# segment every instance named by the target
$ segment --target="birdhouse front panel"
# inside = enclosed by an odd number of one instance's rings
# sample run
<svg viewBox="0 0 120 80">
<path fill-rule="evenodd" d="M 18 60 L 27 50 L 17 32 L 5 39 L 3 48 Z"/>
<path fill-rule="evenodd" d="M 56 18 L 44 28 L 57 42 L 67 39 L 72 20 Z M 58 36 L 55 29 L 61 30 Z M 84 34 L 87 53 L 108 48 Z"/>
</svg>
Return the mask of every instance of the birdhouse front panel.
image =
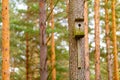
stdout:
<svg viewBox="0 0 120 80">
<path fill-rule="evenodd" d="M 77 19 L 76 21 L 75 19 L 75 24 L 74 35 L 76 39 L 78 39 L 84 37 L 84 20 L 82 19 Z"/>
</svg>

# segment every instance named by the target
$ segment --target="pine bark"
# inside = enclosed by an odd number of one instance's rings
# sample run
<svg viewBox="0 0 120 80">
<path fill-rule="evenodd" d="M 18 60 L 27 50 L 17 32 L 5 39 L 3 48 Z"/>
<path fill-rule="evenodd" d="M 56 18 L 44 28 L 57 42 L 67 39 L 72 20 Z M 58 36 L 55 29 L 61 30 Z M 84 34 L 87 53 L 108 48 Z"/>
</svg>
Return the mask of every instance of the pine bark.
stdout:
<svg viewBox="0 0 120 80">
<path fill-rule="evenodd" d="M 26 33 L 26 80 L 29 80 L 29 51 L 28 46 L 29 48 L 28 39 L 28 33 Z"/>
<path fill-rule="evenodd" d="M 106 37 L 106 44 L 107 58 L 107 66 L 108 76 L 108 80 L 112 80 L 112 61 L 110 49 L 110 34 L 109 36 L 110 32 L 109 23 L 108 10 L 108 0 L 105 0 L 105 29 L 106 33 L 105 31 Z"/>
<path fill-rule="evenodd" d="M 89 65 L 89 61 L 90 63 L 89 58 L 89 49 L 88 36 L 88 5 L 87 7 L 88 3 L 87 5 L 88 1 L 86 0 L 85 0 L 84 11 L 84 20 L 85 34 L 85 80 L 90 80 L 90 76 Z"/>
<path fill-rule="evenodd" d="M 69 7 L 69 0 L 66 0 L 66 11 L 67 17 L 68 19 L 68 15 Z"/>
<path fill-rule="evenodd" d="M 9 44 L 10 46 L 9 39 L 10 41 L 10 37 L 9 34 L 10 36 L 9 27 L 9 0 L 2 0 L 2 24 L 3 22 L 2 31 L 2 80 L 10 80 L 10 68 L 9 70 L 10 66 L 10 62 L 9 64 L 10 59 L 9 56 L 10 58 L 9 53 L 10 49 L 9 46 L 10 48 Z"/>
<path fill-rule="evenodd" d="M 46 4 L 46 0 L 39 0 L 40 14 L 40 80 L 47 80 L 47 74 L 48 76 L 47 69 L 47 50 L 46 37 L 46 9 L 45 8 Z"/>
<path fill-rule="evenodd" d="M 74 36 L 75 22 L 76 19 L 84 19 L 84 0 L 69 0 L 69 7 L 68 11 L 69 10 L 68 14 L 68 18 L 69 34 L 69 76 L 70 80 L 85 80 L 85 63 L 84 58 L 85 60 L 84 55 L 84 50 L 85 52 L 84 48 L 85 50 L 84 45 L 84 41 L 85 41 L 84 37 L 80 39 L 77 41 Z M 78 55 L 80 57 L 80 61 L 79 61 L 80 63 L 79 64 L 81 64 L 81 68 L 78 68 Z M 78 50 L 78 46 L 80 47 Z M 80 52 L 78 52 L 79 50 Z M 79 55 L 77 54 L 79 53 Z"/>
<path fill-rule="evenodd" d="M 119 80 L 119 76 L 118 65 L 118 56 L 117 47 L 117 43 L 116 30 L 116 19 L 115 15 L 116 17 L 115 13 L 116 15 L 115 10 L 115 6 L 116 0 L 112 0 L 112 27 L 113 41 L 113 48 L 114 62 L 114 71 L 113 69 L 114 73 L 113 76 L 113 80 Z"/>
<path fill-rule="evenodd" d="M 99 12 L 100 2 L 99 0 L 95 0 L 94 7 L 95 13 L 95 17 L 94 15 L 95 19 L 95 80 L 101 80 L 100 76 L 101 78 L 100 73 L 100 33 L 99 29 L 100 31 L 99 26 L 100 28 L 99 24 L 100 16 Z"/>
<path fill-rule="evenodd" d="M 54 32 L 52 32 L 51 46 L 51 62 L 52 70 L 52 74 L 51 74 L 52 76 L 52 80 L 56 80 L 56 69 L 55 56 L 56 56 L 55 53 L 55 45 L 54 36 Z M 54 7 L 54 0 L 50 0 L 50 8 L 52 12 L 51 13 L 51 29 L 54 30 L 54 12 L 52 11 Z"/>
</svg>

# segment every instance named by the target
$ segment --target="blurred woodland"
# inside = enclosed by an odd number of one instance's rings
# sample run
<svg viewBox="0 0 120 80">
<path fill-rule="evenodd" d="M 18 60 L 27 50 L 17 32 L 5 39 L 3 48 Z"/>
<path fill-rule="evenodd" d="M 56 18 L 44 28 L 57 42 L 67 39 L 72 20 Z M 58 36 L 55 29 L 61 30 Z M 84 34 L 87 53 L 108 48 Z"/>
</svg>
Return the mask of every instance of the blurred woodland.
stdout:
<svg viewBox="0 0 120 80">
<path fill-rule="evenodd" d="M 10 36 L 10 40 L 9 38 L 10 44 L 10 69 L 9 67 L 10 73 L 10 79 L 8 80 L 40 80 L 40 26 L 39 22 L 40 18 L 39 0 L 9 0 L 9 18 Z M 48 73 L 47 80 L 71 80 L 69 74 L 69 40 L 70 42 L 69 36 L 70 32 L 69 31 L 68 23 L 69 2 L 71 0 L 46 0 L 45 8 L 46 10 L 46 34 L 47 56 L 47 71 Z M 108 55 L 108 51 L 109 49 L 110 61 L 112 74 L 111 78 L 114 74 L 114 72 L 115 68 L 113 68 L 115 64 L 114 59 L 116 55 L 117 61 L 118 69 L 116 69 L 119 77 L 120 75 L 120 48 L 119 50 L 120 44 L 120 0 L 116 0 L 115 5 L 114 3 L 115 9 L 115 15 L 113 15 L 112 4 L 113 0 L 109 0 L 105 2 L 107 0 L 100 0 L 99 4 L 100 4 L 99 9 L 99 24 L 100 36 L 100 69 L 101 79 L 99 80 L 108 80 Z M 87 17 L 88 19 L 88 33 L 89 55 L 89 60 L 90 80 L 95 80 L 95 27 L 95 5 L 94 7 L 95 0 L 85 0 L 87 1 L 88 11 Z M 4 45 L 2 42 L 3 37 L 4 37 L 2 33 L 2 16 L 4 15 L 0 15 L 0 71 L 2 72 L 2 59 L 3 61 L 2 52 L 2 45 Z M 109 38 L 109 47 L 105 46 L 107 45 L 106 40 L 106 14 L 105 9 L 107 8 L 108 19 L 109 31 Z M 114 29 L 116 28 L 115 37 L 114 36 L 113 29 L 113 16 L 115 16 L 115 22 L 116 26 Z M 4 1 L 5 0 L 0 0 L 0 13 L 2 13 L 2 1 Z M 117 46 L 117 52 L 114 56 L 115 45 Z M 117 44 L 113 45 L 115 39 L 113 39 L 116 38 L 116 43 Z M 0 75 L 0 80 L 2 80 L 2 73 Z M 119 79 L 114 79 L 114 80 L 118 80 L 120 79 L 120 76 L 119 78 Z M 113 80 L 113 79 L 110 79 L 109 80 Z M 87 80 L 89 79 L 84 79 Z"/>
</svg>

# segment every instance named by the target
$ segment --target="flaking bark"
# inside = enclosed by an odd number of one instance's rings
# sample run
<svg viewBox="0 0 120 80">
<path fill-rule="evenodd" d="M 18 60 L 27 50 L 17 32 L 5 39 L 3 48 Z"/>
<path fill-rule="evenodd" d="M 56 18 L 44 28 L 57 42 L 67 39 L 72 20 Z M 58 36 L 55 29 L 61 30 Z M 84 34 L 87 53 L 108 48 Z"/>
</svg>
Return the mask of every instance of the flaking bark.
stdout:
<svg viewBox="0 0 120 80">
<path fill-rule="evenodd" d="M 47 74 L 48 76 L 47 69 L 47 50 L 46 37 L 46 7 L 45 9 L 46 4 L 46 0 L 39 0 L 40 14 L 40 80 L 47 80 Z"/>
<path fill-rule="evenodd" d="M 117 47 L 117 43 L 116 30 L 116 20 L 115 13 L 116 15 L 115 10 L 115 6 L 116 0 L 112 0 L 112 27 L 113 41 L 113 49 L 114 61 L 113 60 L 114 64 L 114 67 L 113 72 L 114 70 L 113 79 L 114 80 L 119 80 L 119 76 L 118 63 L 118 56 Z"/>
<path fill-rule="evenodd" d="M 10 66 L 10 61 L 9 63 L 10 59 L 9 57 L 11 56 L 9 56 L 10 48 L 9 49 L 10 45 L 9 47 L 10 43 L 9 42 L 10 38 L 9 33 L 10 35 L 9 28 L 9 0 L 2 0 L 2 24 L 3 22 L 2 29 L 2 80 L 10 80 L 10 68 L 9 70 Z"/>
<path fill-rule="evenodd" d="M 84 18 L 85 32 L 85 80 L 90 80 L 90 76 L 89 63 L 90 62 L 89 59 L 89 49 L 88 36 L 88 3 L 87 5 L 88 1 L 86 0 L 85 0 L 84 11 Z"/>
<path fill-rule="evenodd" d="M 99 12 L 101 11 L 99 11 L 100 5 L 100 1 L 99 0 L 95 0 L 94 6 L 95 16 L 94 15 L 95 21 L 95 80 L 101 80 L 100 69 L 100 29 L 98 28 L 100 28 L 99 24 L 100 20 L 100 16 Z"/>
<path fill-rule="evenodd" d="M 55 51 L 55 43 L 54 36 L 54 32 L 52 32 L 51 45 L 51 61 L 52 71 L 52 75 L 51 73 L 52 77 L 52 80 L 56 80 L 56 69 L 55 56 L 56 58 Z M 51 27 L 53 31 L 54 29 L 54 12 L 52 11 L 54 7 L 54 0 L 50 0 L 50 8 L 52 12 L 51 15 Z"/>
<path fill-rule="evenodd" d="M 109 36 L 110 32 L 109 22 L 108 13 L 108 5 L 107 7 L 108 3 L 108 0 L 105 0 L 105 29 L 106 33 L 105 31 L 106 37 L 106 44 L 107 58 L 107 66 L 108 76 L 108 80 L 112 80 L 112 61 L 110 49 L 110 34 Z"/>
</svg>

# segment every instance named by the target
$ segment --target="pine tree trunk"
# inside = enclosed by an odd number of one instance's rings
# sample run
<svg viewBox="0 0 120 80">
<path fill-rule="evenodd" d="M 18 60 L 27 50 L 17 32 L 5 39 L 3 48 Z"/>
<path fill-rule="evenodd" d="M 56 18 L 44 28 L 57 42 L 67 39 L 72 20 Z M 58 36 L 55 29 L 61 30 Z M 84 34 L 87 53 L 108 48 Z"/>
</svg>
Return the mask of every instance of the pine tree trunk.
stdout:
<svg viewBox="0 0 120 80">
<path fill-rule="evenodd" d="M 68 17 L 68 13 L 69 9 L 68 11 L 69 7 L 69 0 L 66 0 L 66 9 L 67 19 Z"/>
<path fill-rule="evenodd" d="M 29 47 L 28 40 L 28 33 L 26 33 L 26 80 L 29 80 L 29 52 L 28 45 Z"/>
<path fill-rule="evenodd" d="M 99 27 L 99 19 L 100 19 L 99 15 L 100 17 L 99 12 L 99 8 L 100 4 L 99 0 L 95 0 L 94 8 L 95 12 L 95 80 L 101 80 L 100 76 L 101 78 L 100 73 L 100 30 L 99 32 L 100 28 L 99 30 L 100 25 Z"/>
<path fill-rule="evenodd" d="M 52 80 L 56 80 L 56 70 L 55 57 L 55 45 L 54 36 L 54 32 L 52 32 L 51 46 L 51 62 L 52 66 L 51 64 L 52 68 L 52 75 L 51 73 L 52 77 Z M 51 15 L 51 27 L 53 31 L 54 29 L 54 12 L 52 11 L 54 7 L 54 0 L 50 0 L 50 8 L 52 12 Z"/>
<path fill-rule="evenodd" d="M 108 11 L 108 5 L 107 7 L 108 3 L 108 0 L 105 0 L 105 26 L 106 34 L 105 32 L 106 36 L 106 44 L 107 58 L 107 64 L 108 76 L 108 80 L 112 80 L 112 63 L 111 65 L 112 60 L 110 50 L 110 34 L 109 36 L 110 32 L 109 24 Z"/>
<path fill-rule="evenodd" d="M 9 70 L 10 66 L 10 62 L 9 64 L 10 58 L 9 57 L 9 53 L 10 49 L 9 51 L 10 48 L 9 47 L 10 43 L 9 42 L 10 38 L 9 33 L 9 0 L 2 0 L 2 24 L 3 22 L 2 31 L 2 80 L 10 80 L 10 68 Z"/>
<path fill-rule="evenodd" d="M 87 5 L 88 1 L 86 0 L 85 0 L 84 13 L 84 18 L 85 32 L 85 76 L 86 80 L 90 80 L 90 76 L 89 65 L 89 61 L 90 63 L 89 58 L 89 49 L 88 36 L 88 5 L 87 7 L 88 3 Z"/>
<path fill-rule="evenodd" d="M 75 21 L 80 19 L 80 23 L 82 18 L 83 20 L 82 22 L 84 22 L 84 4 L 84 0 L 69 0 L 69 9 L 68 16 L 69 32 L 69 76 L 70 80 L 85 80 L 85 63 L 84 59 L 85 61 L 84 52 L 84 48 L 85 50 L 84 45 L 84 41 L 85 41 L 84 37 L 79 39 L 80 40 L 76 40 L 74 35 L 75 25 L 76 22 Z M 84 28 L 84 26 L 80 26 L 83 28 Z M 79 66 L 77 65 L 80 64 Z M 79 60 L 78 58 L 79 56 Z"/>
<path fill-rule="evenodd" d="M 113 41 L 113 48 L 114 62 L 114 71 L 113 80 L 119 80 L 119 74 L 118 71 L 119 73 L 118 68 L 118 56 L 117 47 L 117 43 L 116 30 L 116 24 L 115 11 L 115 5 L 116 1 L 114 0 L 112 0 L 112 27 Z"/>
<path fill-rule="evenodd" d="M 46 4 L 46 0 L 39 0 L 40 14 L 40 80 L 47 80 L 47 74 L 48 76 L 47 71 L 47 50 L 46 37 L 46 9 L 45 8 Z"/>
</svg>

